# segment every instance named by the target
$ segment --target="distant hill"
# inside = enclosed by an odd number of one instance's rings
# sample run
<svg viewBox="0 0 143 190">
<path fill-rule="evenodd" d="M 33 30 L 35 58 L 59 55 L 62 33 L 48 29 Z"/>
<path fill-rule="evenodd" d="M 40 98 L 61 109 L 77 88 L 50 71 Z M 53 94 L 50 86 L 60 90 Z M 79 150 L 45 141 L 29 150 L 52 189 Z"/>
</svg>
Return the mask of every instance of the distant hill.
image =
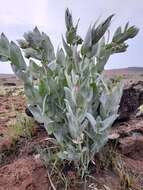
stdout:
<svg viewBox="0 0 143 190">
<path fill-rule="evenodd" d="M 136 73 L 141 74 L 142 73 L 143 75 L 143 67 L 130 67 L 126 68 L 114 69 L 105 70 L 105 72 L 107 75 L 111 75 L 109 74 L 113 75 L 117 75 L 128 74 L 126 75 L 131 74 L 138 74 Z"/>
<path fill-rule="evenodd" d="M 143 67 L 130 67 L 126 68 L 128 71 L 132 71 L 143 72 Z"/>
</svg>

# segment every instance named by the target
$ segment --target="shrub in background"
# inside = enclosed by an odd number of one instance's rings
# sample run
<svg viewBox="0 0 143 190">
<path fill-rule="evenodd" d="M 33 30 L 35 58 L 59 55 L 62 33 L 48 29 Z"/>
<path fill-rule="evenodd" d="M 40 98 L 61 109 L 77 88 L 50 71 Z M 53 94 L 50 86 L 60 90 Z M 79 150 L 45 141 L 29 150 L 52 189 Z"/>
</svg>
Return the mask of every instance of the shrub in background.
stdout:
<svg viewBox="0 0 143 190">
<path fill-rule="evenodd" d="M 139 30 L 134 26 L 130 26 L 128 22 L 124 28 L 118 27 L 114 34 L 110 42 L 109 40 L 109 36 L 106 36 L 113 15 L 109 16 L 104 22 L 90 26 L 85 36 L 84 40 L 77 34 L 78 24 L 74 24 L 72 16 L 68 9 L 65 11 L 66 36 L 62 38 L 64 50 L 59 47 L 55 55 L 54 48 L 49 37 L 44 32 L 40 32 L 37 27 L 33 30 L 24 34 L 24 39 L 18 40 L 20 47 L 13 42 L 9 42 L 5 35 L 2 32 L 0 40 L 0 61 L 10 61 L 12 69 L 18 78 L 23 81 L 25 94 L 27 98 L 28 106 L 36 121 L 44 124 L 44 126 L 48 133 L 54 135 L 56 144 L 58 145 L 58 149 L 54 153 L 55 157 L 64 160 L 72 161 L 77 168 L 82 177 L 88 170 L 89 163 L 93 160 L 95 155 L 104 145 L 108 139 L 108 129 L 110 128 L 117 117 L 117 113 L 122 92 L 122 84 L 118 83 L 111 87 L 104 77 L 103 73 L 104 67 L 112 54 L 125 52 L 128 46 L 125 42 L 129 39 L 135 37 Z M 25 58 L 29 59 L 29 64 L 26 63 L 21 52 L 21 48 L 24 52 Z"/>
</svg>

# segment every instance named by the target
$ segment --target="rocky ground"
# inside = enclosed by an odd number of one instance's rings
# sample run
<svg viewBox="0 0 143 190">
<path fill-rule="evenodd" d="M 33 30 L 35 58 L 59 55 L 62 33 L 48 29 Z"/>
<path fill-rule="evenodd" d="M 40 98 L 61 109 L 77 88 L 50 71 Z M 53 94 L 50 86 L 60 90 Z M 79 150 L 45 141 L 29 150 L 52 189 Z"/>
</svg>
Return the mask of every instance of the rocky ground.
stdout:
<svg viewBox="0 0 143 190">
<path fill-rule="evenodd" d="M 67 190 L 82 190 L 80 189 L 92 190 L 143 190 L 143 118 L 141 117 L 136 118 L 135 116 L 137 108 L 143 101 L 143 82 L 136 81 L 125 88 L 123 95 L 119 112 L 120 116 L 118 120 L 113 127 L 110 133 L 110 139 L 108 144 L 95 160 L 95 168 L 92 177 L 88 177 L 87 183 L 78 183 L 72 179 L 71 188 Z M 4 81 L 4 75 L 0 77 L 0 86 L 4 86 L 4 91 L 0 90 L 0 190 L 46 190 L 51 189 L 47 171 L 39 157 L 38 150 L 39 145 L 41 147 L 47 145 L 47 133 L 35 123 L 36 127 L 32 136 L 32 138 L 27 138 L 20 136 L 14 141 L 9 131 L 9 122 L 15 118 L 18 113 L 24 113 L 26 105 L 26 100 L 22 92 L 19 81 L 10 76 L 10 81 L 7 77 Z M 68 176 L 72 178 L 71 171 L 68 171 Z M 60 190 L 65 188 L 59 187 Z"/>
</svg>

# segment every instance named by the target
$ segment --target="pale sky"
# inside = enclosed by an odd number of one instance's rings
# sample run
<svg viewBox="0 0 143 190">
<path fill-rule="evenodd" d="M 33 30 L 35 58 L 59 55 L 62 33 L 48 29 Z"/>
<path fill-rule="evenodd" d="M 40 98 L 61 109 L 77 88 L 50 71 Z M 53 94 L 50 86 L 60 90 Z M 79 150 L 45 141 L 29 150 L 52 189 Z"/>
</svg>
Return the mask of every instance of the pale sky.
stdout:
<svg viewBox="0 0 143 190">
<path fill-rule="evenodd" d="M 64 17 L 64 13 L 67 6 L 72 12 L 75 22 L 80 18 L 79 29 L 79 33 L 83 38 L 90 24 L 94 23 L 95 20 L 100 17 L 101 21 L 114 12 L 116 14 L 112 21 L 111 31 L 115 31 L 116 27 L 120 25 L 124 26 L 127 21 L 130 21 L 131 25 L 135 25 L 140 28 L 140 32 L 136 38 L 128 42 L 130 46 L 128 49 L 127 53 L 115 55 L 111 57 L 106 67 L 108 69 L 112 68 L 116 68 L 131 67 L 138 66 L 143 67 L 143 0 L 85 0 L 87 1 L 81 0 L 0 0 L 0 33 L 4 32 L 10 40 L 15 40 L 21 38 L 24 32 L 31 30 L 36 26 L 41 30 L 47 33 L 50 37 L 55 47 L 55 52 L 58 45 L 62 45 L 61 40 L 61 35 L 65 33 Z M 0 73 L 12 73 L 11 66 L 7 63 L 0 63 Z"/>
</svg>

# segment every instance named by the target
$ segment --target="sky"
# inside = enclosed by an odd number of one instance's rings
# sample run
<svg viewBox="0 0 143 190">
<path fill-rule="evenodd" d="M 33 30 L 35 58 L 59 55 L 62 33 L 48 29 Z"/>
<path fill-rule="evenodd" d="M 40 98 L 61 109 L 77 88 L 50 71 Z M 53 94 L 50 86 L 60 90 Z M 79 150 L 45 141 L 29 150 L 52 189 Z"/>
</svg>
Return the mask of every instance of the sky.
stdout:
<svg viewBox="0 0 143 190">
<path fill-rule="evenodd" d="M 55 52 L 58 46 L 62 46 L 61 39 L 61 35 L 65 33 L 64 16 L 65 9 L 68 7 L 72 12 L 73 17 L 76 22 L 80 17 L 79 30 L 79 34 L 84 37 L 89 25 L 94 23 L 99 17 L 102 22 L 107 16 L 115 12 L 115 16 L 113 19 L 111 27 L 111 33 L 115 31 L 115 30 L 119 25 L 124 26 L 128 20 L 131 25 L 135 25 L 140 28 L 140 32 L 136 38 L 128 41 L 129 47 L 127 52 L 123 54 L 117 54 L 112 56 L 109 60 L 106 66 L 107 69 L 119 68 L 130 67 L 143 67 L 143 0 L 85 0 L 87 1 L 81 0 L 4 0 L 0 0 L 1 9 L 0 10 L 0 33 L 4 32 L 7 37 L 11 40 L 15 41 L 22 38 L 24 32 L 31 30 L 36 26 L 42 31 L 46 32 L 50 37 L 55 47 Z M 0 73 L 12 73 L 12 71 L 9 63 L 6 62 L 2 63 L 0 61 Z"/>
</svg>

